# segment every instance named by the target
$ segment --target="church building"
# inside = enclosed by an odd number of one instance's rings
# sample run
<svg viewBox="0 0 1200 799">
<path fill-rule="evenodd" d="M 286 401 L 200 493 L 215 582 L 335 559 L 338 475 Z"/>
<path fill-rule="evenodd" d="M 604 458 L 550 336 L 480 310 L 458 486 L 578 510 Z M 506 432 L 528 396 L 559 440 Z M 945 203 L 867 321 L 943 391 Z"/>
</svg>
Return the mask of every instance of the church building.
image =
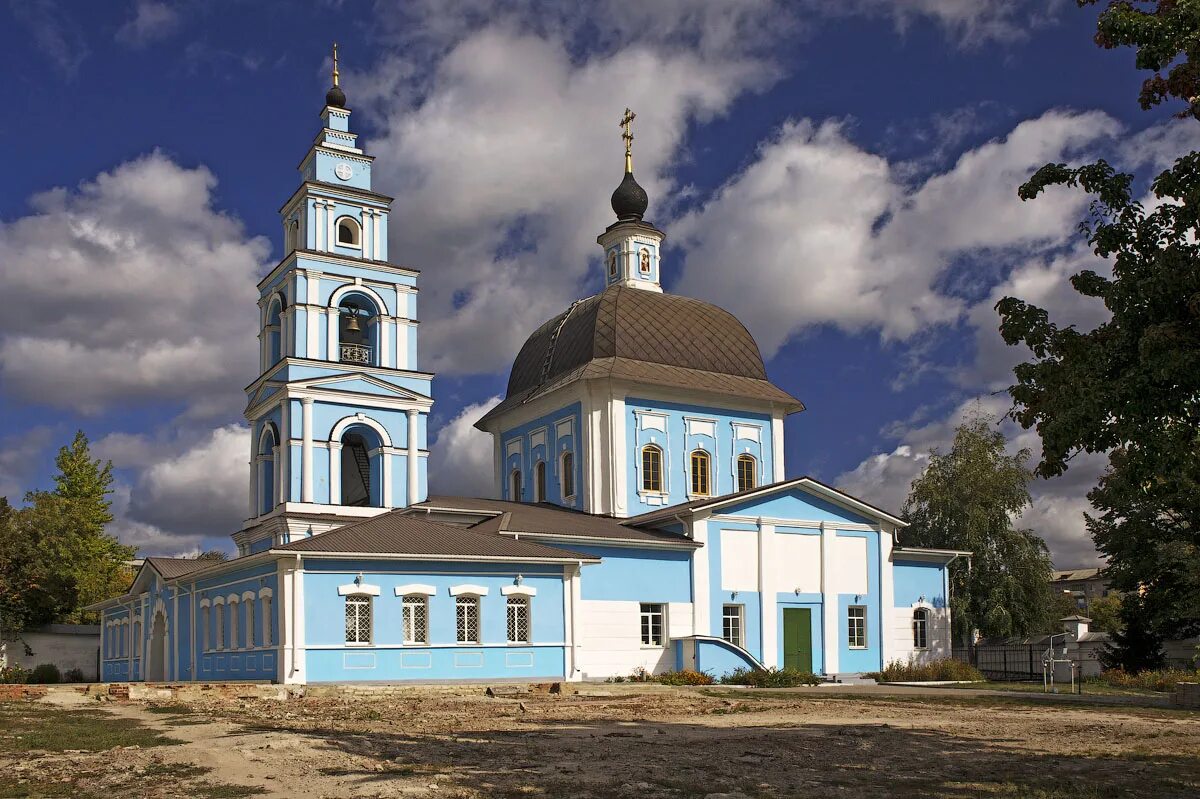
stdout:
<svg viewBox="0 0 1200 799">
<path fill-rule="evenodd" d="M 271 681 L 290 684 L 369 681 L 588 680 L 691 668 L 719 676 L 738 668 L 791 667 L 833 677 L 876 670 L 895 660 L 942 658 L 950 654 L 949 563 L 967 553 L 906 547 L 902 519 L 812 478 L 785 474 L 784 419 L 804 405 L 771 382 L 755 339 L 733 315 L 712 304 L 663 292 L 660 253 L 665 234 L 645 218 L 650 200 L 633 176 L 631 111 L 624 115 L 625 171 L 611 201 L 616 220 L 598 235 L 605 289 L 572 305 L 533 331 L 512 364 L 505 398 L 476 423 L 494 439 L 494 497 L 428 496 L 428 424 L 434 376 L 418 365 L 418 270 L 389 260 L 390 199 L 373 189 L 373 158 L 358 147 L 338 75 L 335 48 L 333 77 L 316 138 L 299 166 L 302 182 L 281 208 L 283 259 L 259 282 L 260 374 L 246 389 L 250 444 L 248 521 L 233 535 L 238 557 L 223 562 L 147 557 L 128 593 L 92 606 L 103 613 L 101 677 L 106 681 Z"/>
</svg>

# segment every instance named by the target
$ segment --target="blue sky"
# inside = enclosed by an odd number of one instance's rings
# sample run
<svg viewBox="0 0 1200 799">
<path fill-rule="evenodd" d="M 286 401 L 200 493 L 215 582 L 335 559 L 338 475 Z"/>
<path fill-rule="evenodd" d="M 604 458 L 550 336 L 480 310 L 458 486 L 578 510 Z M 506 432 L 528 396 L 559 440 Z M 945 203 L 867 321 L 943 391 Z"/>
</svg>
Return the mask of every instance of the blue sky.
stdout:
<svg viewBox="0 0 1200 799">
<path fill-rule="evenodd" d="M 277 209 L 298 184 L 295 168 L 317 130 L 332 40 L 339 40 L 353 127 L 377 158 L 376 188 L 394 196 L 391 259 L 421 269 L 422 366 L 435 370 L 434 490 L 475 494 L 490 485 L 488 442 L 469 425 L 503 389 L 510 359 L 530 330 L 600 284 L 596 235 L 611 220 L 606 198 L 621 176 L 618 118 L 625 105 L 635 108 L 635 172 L 652 197 L 648 217 L 667 231 L 666 288 L 718 303 L 737 313 L 760 341 L 773 379 L 809 406 L 788 422 L 788 474 L 812 474 L 897 510 L 930 448 L 947 445 L 956 422 L 973 403 L 1003 414 L 1011 367 L 1022 354 L 999 343 L 992 304 L 1013 291 L 1083 325 L 1102 316 L 1070 291 L 1065 279 L 1080 268 L 1101 268 L 1077 239 L 1084 198 L 1058 191 L 1031 205 L 1016 200 L 1016 186 L 1041 163 L 1103 156 L 1144 175 L 1196 144 L 1190 126 L 1137 108 L 1132 52 L 1099 50 L 1092 43 L 1095 12 L 1064 1 L 979 3 L 972 0 L 604 1 L 581 13 L 574 4 L 451 2 L 26 2 L 0 7 L 0 61 L 10 79 L 0 138 L 8 157 L 0 200 L 0 493 L 13 498 L 48 481 L 54 451 L 80 426 L 118 469 L 116 533 L 152 554 L 224 545 L 245 514 L 247 476 L 241 388 L 255 376 L 254 282 L 282 254 Z M 1060 568 L 1094 562 L 1081 514 L 1103 459 L 1092 457 L 1055 482 L 1039 483 L 1024 522 L 1046 536 Z M 1036 436 L 1005 425 L 1014 447 L 1037 449 Z"/>
</svg>

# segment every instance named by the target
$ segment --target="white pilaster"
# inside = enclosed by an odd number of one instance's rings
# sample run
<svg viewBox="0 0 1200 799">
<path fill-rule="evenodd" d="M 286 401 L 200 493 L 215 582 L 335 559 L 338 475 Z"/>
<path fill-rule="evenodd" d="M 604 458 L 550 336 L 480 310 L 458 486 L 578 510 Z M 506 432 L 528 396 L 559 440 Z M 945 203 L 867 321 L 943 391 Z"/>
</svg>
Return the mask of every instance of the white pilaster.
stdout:
<svg viewBox="0 0 1200 799">
<path fill-rule="evenodd" d="M 778 625 L 777 596 L 779 588 L 775 581 L 776 570 L 774 566 L 775 558 L 774 545 L 776 540 L 774 524 L 764 523 L 759 520 L 759 562 L 758 566 L 761 609 L 760 629 L 761 635 L 761 661 L 768 667 L 778 667 Z"/>
<path fill-rule="evenodd" d="M 291 492 L 290 478 L 292 441 L 292 431 L 290 417 L 290 401 L 284 400 L 281 405 L 280 445 L 281 457 L 278 462 L 280 502 L 287 502 L 294 501 Z"/>
<path fill-rule="evenodd" d="M 386 368 L 394 366 L 391 360 L 391 343 L 393 334 L 394 324 L 390 317 L 385 316 L 381 316 L 379 324 L 380 326 L 379 338 L 380 350 L 380 358 L 379 365 Z"/>
<path fill-rule="evenodd" d="M 411 369 L 412 365 L 408 363 L 408 337 L 410 334 L 410 325 L 404 321 L 397 321 L 396 326 L 396 351 L 394 367 L 400 369 Z"/>
<path fill-rule="evenodd" d="M 407 417 L 407 504 L 412 505 L 422 500 L 418 493 L 419 489 L 418 409 L 408 409 Z"/>
<path fill-rule="evenodd" d="M 326 250 L 332 252 L 336 241 L 334 223 L 334 203 L 331 201 L 326 201 L 326 210 L 325 214 L 326 220 L 326 241 L 327 243 Z"/>
<path fill-rule="evenodd" d="M 341 472 L 341 461 L 342 443 L 338 441 L 330 441 L 328 446 L 329 454 L 329 487 L 330 493 L 329 500 L 330 504 L 341 504 L 341 490 L 340 486 Z"/>
<path fill-rule="evenodd" d="M 628 464 L 626 456 L 626 428 L 625 397 L 614 393 L 610 405 L 610 427 L 612 442 L 610 458 L 606 461 L 607 468 L 612 474 L 614 516 L 623 517 L 628 516 Z"/>
<path fill-rule="evenodd" d="M 362 233 L 361 237 L 362 251 L 362 255 L 364 259 L 369 259 L 372 257 L 370 243 L 371 245 L 371 228 L 373 228 L 372 210 L 362 206 Z"/>
<path fill-rule="evenodd" d="M 311 503 L 313 499 L 313 441 L 312 418 L 314 400 L 310 396 L 301 399 L 302 405 L 302 471 L 301 502 Z"/>
<path fill-rule="evenodd" d="M 821 526 L 821 575 L 823 630 L 823 648 L 826 674 L 832 675 L 838 672 L 840 645 L 837 586 L 833 584 L 833 561 L 835 548 L 836 530 L 822 521 Z"/>
<path fill-rule="evenodd" d="M 287 684 L 302 684 L 306 682 L 304 650 L 305 643 L 304 606 L 304 589 L 302 563 L 296 560 L 280 560 L 278 571 L 282 597 L 275 612 L 279 614 L 277 627 L 281 633 L 279 644 L 281 656 L 278 660 L 278 681 Z"/>
<path fill-rule="evenodd" d="M 327 359 L 336 362 L 340 360 L 340 352 L 338 344 L 339 333 L 338 326 L 340 320 L 338 308 L 329 308 L 327 315 Z"/>
<path fill-rule="evenodd" d="M 772 456 L 774 472 L 773 480 L 777 482 L 786 479 L 785 464 L 784 433 L 784 421 L 783 416 L 777 414 L 772 417 L 772 426 L 771 430 L 772 440 Z"/>
<path fill-rule="evenodd" d="M 380 253 L 380 248 L 381 238 L 380 231 L 381 221 L 383 214 L 379 211 L 374 212 L 375 217 L 372 224 L 372 257 L 376 260 L 385 260 Z"/>
<path fill-rule="evenodd" d="M 879 625 L 880 647 L 882 666 L 887 666 L 894 658 L 892 651 L 894 643 L 892 634 L 893 610 L 895 603 L 893 585 L 892 558 L 892 531 L 887 526 L 881 525 L 879 536 L 879 573 L 878 582 L 880 617 Z"/>
<path fill-rule="evenodd" d="M 693 635 L 711 635 L 710 604 L 710 588 L 711 578 L 708 541 L 709 535 L 709 523 L 707 519 L 692 522 L 692 536 L 695 541 L 703 545 L 694 551 L 692 560 L 693 568 Z"/>
<path fill-rule="evenodd" d="M 381 446 L 381 470 L 382 490 L 381 495 L 383 508 L 393 508 L 393 488 L 392 477 L 393 455 L 395 451 L 394 447 Z"/>
</svg>

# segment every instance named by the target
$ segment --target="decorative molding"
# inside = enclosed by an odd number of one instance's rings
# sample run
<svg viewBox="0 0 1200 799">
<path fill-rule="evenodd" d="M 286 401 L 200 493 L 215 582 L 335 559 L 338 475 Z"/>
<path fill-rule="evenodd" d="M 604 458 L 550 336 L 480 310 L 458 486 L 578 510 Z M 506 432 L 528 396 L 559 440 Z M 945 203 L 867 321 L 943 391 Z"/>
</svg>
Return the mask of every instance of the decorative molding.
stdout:
<svg viewBox="0 0 1200 799">
<path fill-rule="evenodd" d="M 360 583 L 352 583 L 338 586 L 338 595 L 342 596 L 365 595 L 375 597 L 380 596 L 380 587 L 378 586 Z"/>
<path fill-rule="evenodd" d="M 484 596 L 488 595 L 489 591 L 488 587 L 474 584 L 462 584 L 449 587 L 449 595 L 454 596 L 465 595 Z"/>
<path fill-rule="evenodd" d="M 434 596 L 437 592 L 434 586 L 426 584 L 414 583 L 410 584 L 399 585 L 394 588 L 394 592 L 396 596 L 416 595 Z"/>
<path fill-rule="evenodd" d="M 537 589 L 533 587 L 522 585 L 507 585 L 501 587 L 500 592 L 502 596 L 513 596 L 511 595 L 534 597 L 537 593 Z"/>
</svg>

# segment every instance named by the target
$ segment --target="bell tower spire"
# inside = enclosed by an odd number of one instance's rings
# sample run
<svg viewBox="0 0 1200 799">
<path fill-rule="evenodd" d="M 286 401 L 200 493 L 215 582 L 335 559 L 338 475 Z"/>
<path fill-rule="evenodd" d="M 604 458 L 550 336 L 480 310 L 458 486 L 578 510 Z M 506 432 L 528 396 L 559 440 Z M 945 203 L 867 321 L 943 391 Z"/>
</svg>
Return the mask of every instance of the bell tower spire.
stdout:
<svg viewBox="0 0 1200 799">
<path fill-rule="evenodd" d="M 632 145 L 633 141 L 632 124 L 637 115 L 627 106 L 618 124 L 622 131 L 621 136 L 624 142 L 625 164 L 623 179 L 611 196 L 611 205 L 618 221 L 610 226 L 598 237 L 597 242 L 604 248 L 606 285 L 620 284 L 635 288 L 662 292 L 659 270 L 660 247 L 665 235 L 653 225 L 643 220 L 648 204 L 648 195 L 633 177 Z"/>
</svg>

